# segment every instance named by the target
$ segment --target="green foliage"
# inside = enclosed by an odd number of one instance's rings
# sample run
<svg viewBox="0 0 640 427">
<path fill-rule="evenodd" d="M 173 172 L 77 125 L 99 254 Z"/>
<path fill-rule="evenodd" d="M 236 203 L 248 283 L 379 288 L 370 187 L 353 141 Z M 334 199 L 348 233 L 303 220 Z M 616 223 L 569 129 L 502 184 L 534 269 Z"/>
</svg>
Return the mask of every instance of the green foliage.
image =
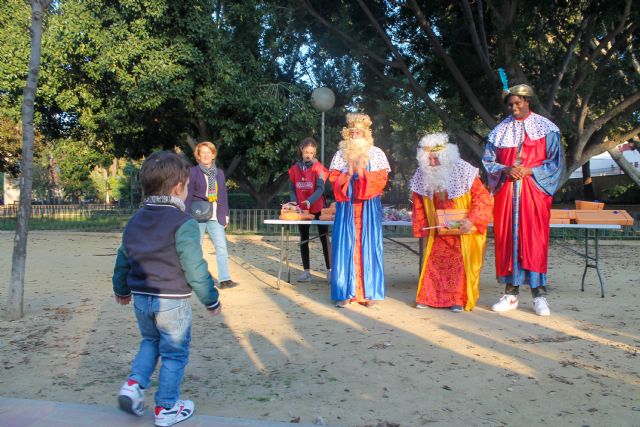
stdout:
<svg viewBox="0 0 640 427">
<path fill-rule="evenodd" d="M 92 172 L 96 166 L 103 166 L 109 159 L 84 142 L 72 140 L 57 140 L 51 149 L 52 156 L 56 159 L 59 169 L 59 174 L 60 186 L 63 190 L 65 199 L 76 202 L 85 199 L 98 199 L 99 191 L 94 185 L 91 179 Z"/>
<path fill-rule="evenodd" d="M 20 109 L 23 87 L 24 89 L 28 69 L 30 49 L 30 29 L 31 10 L 29 4 L 21 0 L 5 0 L 0 3 L 0 58 L 3 58 L 0 62 L 0 119 L 14 123 L 18 123 L 20 116 Z"/>
<path fill-rule="evenodd" d="M 609 201 L 613 203 L 636 204 L 640 204 L 640 189 L 637 185 L 633 183 L 617 185 L 611 189 L 607 190 L 606 191 Z"/>
<path fill-rule="evenodd" d="M 640 9 L 631 7 L 622 33 L 611 40 L 607 39 L 620 22 L 625 0 L 597 3 L 574 0 L 562 3 L 525 0 L 517 3 L 417 1 L 443 50 L 460 71 L 457 77 L 419 25 L 410 2 L 363 2 L 401 57 L 396 57 L 358 2 L 339 0 L 282 1 L 126 0 L 56 1 L 46 21 L 35 121 L 47 146 L 83 141 L 77 158 L 65 156 L 66 150 L 51 152 L 60 157 L 60 176 L 68 198 L 93 197 L 104 199 L 108 188 L 122 200 L 139 200 L 135 175 L 124 172 L 119 182 L 109 173 L 109 186 L 95 169 L 114 157 L 138 160 L 157 149 L 179 149 L 190 155 L 192 141 L 213 140 L 219 148 L 218 164 L 229 172 L 227 177 L 263 205 L 283 188 L 283 175 L 295 159 L 295 146 L 305 135 L 320 138 L 320 114 L 310 106 L 309 97 L 313 87 L 328 86 L 336 93 L 336 106 L 326 114 L 325 164 L 337 149 L 346 110 L 361 110 L 373 116 L 375 143 L 387 152 L 394 174 L 393 185 L 405 183 L 415 168 L 415 146 L 423 133 L 444 129 L 469 136 L 465 143 L 476 157 L 490 124 L 504 113 L 494 69 L 504 66 L 513 82 L 525 78 L 537 89 L 536 110 L 551 104 L 551 114 L 560 126 L 575 165 L 603 149 L 599 144 L 638 127 L 637 103 L 616 115 L 587 141 L 578 141 L 585 129 L 640 87 L 637 65 L 638 33 L 634 31 Z M 20 104 L 28 65 L 30 8 L 23 0 L 5 0 L 0 7 L 0 170 L 16 170 L 20 142 L 12 130 L 20 118 Z M 465 19 L 464 5 L 470 5 L 474 26 L 484 31 L 489 69 L 474 46 L 470 22 Z M 307 2 L 352 41 L 336 36 L 308 12 Z M 596 45 L 611 42 L 615 48 L 611 55 L 594 54 Z M 558 92 L 547 100 L 559 72 L 564 73 Z M 466 82 L 478 103 L 462 91 L 460 78 Z M 576 33 L 587 37 L 575 46 L 570 44 Z M 507 12 L 509 4 L 517 5 L 514 15 Z M 44 147 L 36 147 L 36 154 L 44 155 Z M 584 57 L 596 58 L 585 66 Z"/>
<path fill-rule="evenodd" d="M 157 0 L 117 1 L 89 0 L 85 2 L 60 1 L 49 19 L 43 49 L 43 69 L 40 88 L 40 125 L 48 135 L 86 141 L 100 152 L 137 159 L 157 149 L 179 148 L 190 154 L 186 136 L 199 140 L 214 140 L 220 149 L 219 164 L 224 167 L 238 157 L 242 162 L 235 179 L 246 186 L 259 188 L 264 192 L 274 192 L 268 187 L 292 164 L 295 144 L 318 125 L 318 114 L 311 109 L 308 100 L 310 88 L 289 72 L 297 65 L 302 35 L 290 31 L 289 18 L 276 7 L 266 2 L 221 2 L 222 8 L 214 12 L 211 2 L 192 0 L 177 2 Z"/>
<path fill-rule="evenodd" d="M 375 2 L 353 2 L 342 0 L 290 1 L 297 14 L 297 29 L 307 29 L 316 51 L 324 51 L 323 62 L 333 65 L 347 60 L 352 66 L 335 69 L 343 78 L 336 81 L 352 80 L 351 86 L 360 98 L 357 104 L 368 112 L 376 112 L 381 87 L 390 87 L 422 99 L 430 111 L 426 115 L 437 116 L 446 130 L 457 135 L 475 160 L 479 159 L 487 132 L 507 113 L 500 97 L 500 83 L 496 71 L 499 66 L 506 69 L 511 84 L 528 83 L 535 87 L 533 110 L 550 117 L 559 125 L 567 152 L 568 174 L 591 158 L 637 134 L 640 78 L 638 71 L 638 54 L 640 10 L 631 1 L 591 2 L 576 0 L 561 2 L 542 2 L 531 0 L 516 2 L 451 2 L 447 1 Z M 393 102 L 403 98 L 390 92 L 391 97 L 381 98 Z"/>
<path fill-rule="evenodd" d="M 12 121 L 5 117 L 0 117 L 0 172 L 7 172 L 15 176 L 19 173 L 20 167 L 20 160 L 22 156 L 22 147 L 21 130 L 19 124 Z"/>
<path fill-rule="evenodd" d="M 122 170 L 122 175 L 118 183 L 118 192 L 120 196 L 119 204 L 133 207 L 138 206 L 142 199 L 139 177 L 139 173 L 141 166 L 141 162 L 137 161 L 125 161 Z"/>
</svg>

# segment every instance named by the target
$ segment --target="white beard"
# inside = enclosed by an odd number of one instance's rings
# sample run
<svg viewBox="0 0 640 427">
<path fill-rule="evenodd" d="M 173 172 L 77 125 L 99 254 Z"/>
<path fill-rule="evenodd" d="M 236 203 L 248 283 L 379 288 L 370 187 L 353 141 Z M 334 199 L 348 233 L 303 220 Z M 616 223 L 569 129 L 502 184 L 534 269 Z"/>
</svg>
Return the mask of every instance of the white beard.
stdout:
<svg viewBox="0 0 640 427">
<path fill-rule="evenodd" d="M 424 151 L 422 148 L 418 148 L 416 157 L 424 179 L 424 189 L 431 193 L 442 192 L 447 190 L 447 185 L 450 174 L 458 160 L 460 159 L 458 147 L 454 144 L 447 144 L 446 149 L 438 152 L 439 166 L 429 166 L 429 153 Z"/>
</svg>

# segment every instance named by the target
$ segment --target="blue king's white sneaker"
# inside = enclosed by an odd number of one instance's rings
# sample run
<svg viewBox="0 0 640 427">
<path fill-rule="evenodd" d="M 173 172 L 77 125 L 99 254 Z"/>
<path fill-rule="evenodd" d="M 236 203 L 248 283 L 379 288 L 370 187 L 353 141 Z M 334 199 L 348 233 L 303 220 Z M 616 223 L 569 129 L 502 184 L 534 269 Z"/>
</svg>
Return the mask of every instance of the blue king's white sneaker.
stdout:
<svg viewBox="0 0 640 427">
<path fill-rule="evenodd" d="M 518 308 L 518 296 L 514 295 L 508 295 L 504 294 L 497 303 L 492 306 L 492 311 L 497 312 L 504 312 Z"/>
<path fill-rule="evenodd" d="M 550 309 L 547 301 L 545 297 L 538 297 L 534 298 L 534 305 L 535 313 L 540 316 L 549 316 L 550 314 Z"/>
</svg>

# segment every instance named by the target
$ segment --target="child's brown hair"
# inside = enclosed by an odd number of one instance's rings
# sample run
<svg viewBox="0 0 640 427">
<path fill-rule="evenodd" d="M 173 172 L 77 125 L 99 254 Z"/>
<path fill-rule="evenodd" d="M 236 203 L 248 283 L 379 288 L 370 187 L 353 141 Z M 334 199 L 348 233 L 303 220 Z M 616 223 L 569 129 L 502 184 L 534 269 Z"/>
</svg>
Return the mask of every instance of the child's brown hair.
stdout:
<svg viewBox="0 0 640 427">
<path fill-rule="evenodd" d="M 143 163 L 140 174 L 140 179 L 144 198 L 150 196 L 163 195 L 168 196 L 175 185 L 179 183 L 186 184 L 189 176 L 189 165 L 184 157 L 172 151 L 161 151 L 152 154 Z"/>
</svg>

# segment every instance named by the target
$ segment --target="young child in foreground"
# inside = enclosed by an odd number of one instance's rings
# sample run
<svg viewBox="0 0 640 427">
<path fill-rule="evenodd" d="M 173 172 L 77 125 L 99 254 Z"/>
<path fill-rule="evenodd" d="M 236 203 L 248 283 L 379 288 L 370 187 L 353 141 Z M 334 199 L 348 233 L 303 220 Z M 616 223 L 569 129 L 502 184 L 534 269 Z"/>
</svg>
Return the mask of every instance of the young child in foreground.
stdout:
<svg viewBox="0 0 640 427">
<path fill-rule="evenodd" d="M 134 310 L 142 338 L 139 350 L 131 366 L 131 373 L 119 392 L 119 407 L 124 411 L 140 416 L 144 413 L 144 392 L 151 384 L 151 377 L 159 357 L 161 361 L 155 400 L 155 426 L 170 426 L 188 418 L 194 413 L 194 402 L 180 399 L 180 386 L 188 360 L 191 335 L 192 313 L 189 300 L 193 290 L 212 316 L 219 314 L 221 309 L 217 291 L 202 253 L 198 223 L 185 211 L 184 202 L 187 196 L 189 165 L 176 153 L 166 151 L 155 153 L 148 157 L 141 168 L 140 179 L 145 200 L 142 208 L 134 214 L 126 226 L 117 256 L 112 280 L 116 303 L 127 306 L 133 294 Z"/>
</svg>

